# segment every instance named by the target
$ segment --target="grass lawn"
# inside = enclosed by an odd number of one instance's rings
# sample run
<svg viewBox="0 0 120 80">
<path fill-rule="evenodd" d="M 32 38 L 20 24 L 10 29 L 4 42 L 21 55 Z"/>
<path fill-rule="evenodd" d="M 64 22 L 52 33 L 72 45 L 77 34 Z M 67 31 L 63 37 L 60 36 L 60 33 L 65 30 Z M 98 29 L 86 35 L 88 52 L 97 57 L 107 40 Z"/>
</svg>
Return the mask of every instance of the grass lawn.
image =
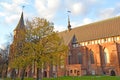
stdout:
<svg viewBox="0 0 120 80">
<path fill-rule="evenodd" d="M 49 78 L 45 78 L 42 80 L 120 80 L 120 76 L 88 76 L 74 77 L 70 77 L 66 76 L 66 77 L 55 78 L 51 78 L 47 79 Z"/>
<path fill-rule="evenodd" d="M 53 78 L 44 78 L 41 80 L 120 80 L 120 76 L 86 76 L 76 77 L 64 76 L 66 77 Z M 32 78 L 26 78 L 23 80 L 35 80 Z M 6 80 L 13 80 L 9 78 L 10 79 L 6 78 L 8 79 L 3 79 Z M 17 80 L 21 80 L 19 79 L 14 79 Z"/>
</svg>

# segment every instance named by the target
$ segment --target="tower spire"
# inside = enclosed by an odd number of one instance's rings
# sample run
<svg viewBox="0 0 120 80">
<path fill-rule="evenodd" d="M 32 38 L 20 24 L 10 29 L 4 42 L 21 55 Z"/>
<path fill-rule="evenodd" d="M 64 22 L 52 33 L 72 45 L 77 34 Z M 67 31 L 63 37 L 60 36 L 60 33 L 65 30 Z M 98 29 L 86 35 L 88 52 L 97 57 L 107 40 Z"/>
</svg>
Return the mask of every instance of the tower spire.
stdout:
<svg viewBox="0 0 120 80">
<path fill-rule="evenodd" d="M 22 6 L 22 11 L 20 19 L 14 31 L 18 30 L 23 29 L 25 28 L 24 21 L 23 10 L 25 6 Z"/>
<path fill-rule="evenodd" d="M 69 32 L 71 29 L 70 21 L 69 14 L 70 12 L 71 14 L 71 11 L 67 11 L 68 13 L 68 27 L 67 25 Z"/>
</svg>

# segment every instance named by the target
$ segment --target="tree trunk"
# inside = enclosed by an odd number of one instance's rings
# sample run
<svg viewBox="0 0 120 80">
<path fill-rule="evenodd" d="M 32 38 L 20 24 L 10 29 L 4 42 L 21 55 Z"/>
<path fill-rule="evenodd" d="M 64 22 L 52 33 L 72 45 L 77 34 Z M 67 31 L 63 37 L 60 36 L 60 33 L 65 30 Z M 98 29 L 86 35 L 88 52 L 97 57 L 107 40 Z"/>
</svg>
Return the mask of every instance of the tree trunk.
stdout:
<svg viewBox="0 0 120 80">
<path fill-rule="evenodd" d="M 22 77 L 21 75 L 21 80 L 24 80 L 25 70 L 27 69 L 23 68 Z"/>
<path fill-rule="evenodd" d="M 56 71 L 55 77 L 58 77 L 58 67 L 59 66 L 55 65 Z"/>
<path fill-rule="evenodd" d="M 8 63 L 7 61 L 6 66 L 5 77 L 7 77 L 8 69 Z"/>
<path fill-rule="evenodd" d="M 3 64 L 1 64 L 0 73 L 0 78 L 4 77 L 2 76 L 3 68 Z"/>
<path fill-rule="evenodd" d="M 43 74 L 42 69 L 39 69 L 39 76 L 40 74 L 39 79 L 42 80 Z"/>
<path fill-rule="evenodd" d="M 4 64 L 2 64 L 2 68 L 1 73 L 2 78 L 4 78 Z"/>
<path fill-rule="evenodd" d="M 37 68 L 37 79 L 35 80 L 39 80 L 39 68 Z"/>
<path fill-rule="evenodd" d="M 16 76 L 16 72 L 14 68 L 13 67 L 11 74 L 11 79 L 14 80 L 15 80 Z"/>
</svg>

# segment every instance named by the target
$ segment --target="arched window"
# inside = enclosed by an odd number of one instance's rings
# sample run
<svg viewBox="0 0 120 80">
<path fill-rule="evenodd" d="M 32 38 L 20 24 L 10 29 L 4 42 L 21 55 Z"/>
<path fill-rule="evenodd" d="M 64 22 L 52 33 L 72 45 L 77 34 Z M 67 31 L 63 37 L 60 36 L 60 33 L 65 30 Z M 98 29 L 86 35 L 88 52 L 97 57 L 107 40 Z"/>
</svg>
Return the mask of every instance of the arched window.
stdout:
<svg viewBox="0 0 120 80">
<path fill-rule="evenodd" d="M 94 58 L 93 51 L 91 51 L 90 54 L 90 60 L 91 64 L 94 64 Z"/>
<path fill-rule="evenodd" d="M 104 51 L 104 57 L 105 63 L 110 63 L 109 53 L 107 48 L 105 48 Z"/>
<path fill-rule="evenodd" d="M 80 53 L 78 53 L 78 63 L 81 64 L 82 64 L 82 54 Z"/>
<path fill-rule="evenodd" d="M 71 55 L 72 55 L 69 51 L 68 58 L 68 64 L 71 64 Z"/>
</svg>

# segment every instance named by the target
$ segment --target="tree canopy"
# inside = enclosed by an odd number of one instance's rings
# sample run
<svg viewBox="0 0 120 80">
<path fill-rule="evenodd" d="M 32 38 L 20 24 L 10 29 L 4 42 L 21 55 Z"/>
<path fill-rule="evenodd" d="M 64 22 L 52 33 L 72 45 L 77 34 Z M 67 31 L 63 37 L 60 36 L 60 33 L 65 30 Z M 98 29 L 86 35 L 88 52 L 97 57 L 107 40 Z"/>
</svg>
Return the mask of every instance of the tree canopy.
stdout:
<svg viewBox="0 0 120 80">
<path fill-rule="evenodd" d="M 37 67 L 37 68 L 41 68 L 41 69 L 46 67 L 47 66 L 51 65 L 49 64 L 56 65 L 59 63 L 63 63 L 66 56 L 65 52 L 67 51 L 67 47 L 63 44 L 63 42 L 62 38 L 59 37 L 57 32 L 54 31 L 54 24 L 50 22 L 45 19 L 36 17 L 37 18 L 35 18 L 31 21 L 26 21 L 26 25 L 25 32 L 21 32 L 20 36 L 24 36 L 22 37 L 17 37 L 21 39 L 15 40 L 13 42 L 13 52 L 15 53 L 14 58 L 12 63 L 13 67 L 18 68 L 18 67 L 21 68 L 25 68 L 29 65 L 32 65 L 33 63 L 34 62 Z"/>
</svg>

